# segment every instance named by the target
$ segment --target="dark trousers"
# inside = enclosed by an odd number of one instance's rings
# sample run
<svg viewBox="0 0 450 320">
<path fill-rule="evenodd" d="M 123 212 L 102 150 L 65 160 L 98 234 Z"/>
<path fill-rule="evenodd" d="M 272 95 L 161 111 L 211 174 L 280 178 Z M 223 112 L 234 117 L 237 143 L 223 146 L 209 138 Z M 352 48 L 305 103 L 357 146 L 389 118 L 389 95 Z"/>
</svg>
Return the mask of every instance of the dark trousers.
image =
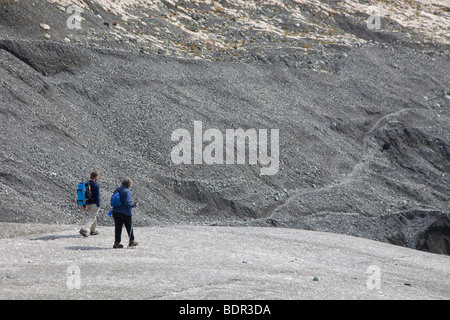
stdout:
<svg viewBox="0 0 450 320">
<path fill-rule="evenodd" d="M 134 235 L 132 225 L 132 216 L 116 212 L 113 212 L 113 216 L 115 224 L 115 242 L 120 243 L 121 241 L 121 236 L 124 223 L 130 240 L 130 241 L 134 240 Z"/>
</svg>

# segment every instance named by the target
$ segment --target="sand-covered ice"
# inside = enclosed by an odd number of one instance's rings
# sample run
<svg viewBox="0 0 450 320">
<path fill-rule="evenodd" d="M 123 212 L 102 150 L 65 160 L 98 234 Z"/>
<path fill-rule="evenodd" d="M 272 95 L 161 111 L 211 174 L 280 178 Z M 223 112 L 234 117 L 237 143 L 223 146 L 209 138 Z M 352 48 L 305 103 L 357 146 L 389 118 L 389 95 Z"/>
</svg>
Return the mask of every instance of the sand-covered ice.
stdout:
<svg viewBox="0 0 450 320">
<path fill-rule="evenodd" d="M 87 238 L 79 237 L 77 226 L 56 226 L 1 223 L 2 235 L 8 229 L 19 235 L 1 239 L 0 256 L 0 299 L 7 299 L 447 299 L 450 295 L 450 257 L 428 253 L 364 239 L 341 235 L 300 230 L 272 228 L 195 227 L 191 226 L 135 228 L 136 239 L 141 242 L 137 249 L 113 249 L 113 227 L 100 227 L 100 235 Z M 124 230 L 122 243 L 126 244 L 126 234 Z"/>
</svg>

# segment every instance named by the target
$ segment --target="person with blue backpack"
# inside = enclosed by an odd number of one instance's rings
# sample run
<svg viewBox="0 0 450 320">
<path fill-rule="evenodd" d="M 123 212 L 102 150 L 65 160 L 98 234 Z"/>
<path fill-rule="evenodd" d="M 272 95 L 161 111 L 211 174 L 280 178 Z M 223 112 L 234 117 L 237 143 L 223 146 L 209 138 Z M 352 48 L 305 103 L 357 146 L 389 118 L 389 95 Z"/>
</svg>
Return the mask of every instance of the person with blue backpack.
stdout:
<svg viewBox="0 0 450 320">
<path fill-rule="evenodd" d="M 97 229 L 98 224 L 97 220 L 100 204 L 100 188 L 97 182 L 99 176 L 97 172 L 93 171 L 90 175 L 90 180 L 86 184 L 86 192 L 85 196 L 84 201 L 79 203 L 83 205 L 83 210 L 87 211 L 87 216 L 84 220 L 80 229 L 79 233 L 85 237 L 87 237 L 90 235 L 98 235 L 99 233 Z"/>
<path fill-rule="evenodd" d="M 138 204 L 132 202 L 130 188 L 133 182 L 130 178 L 123 179 L 122 185 L 115 190 L 111 198 L 112 214 L 114 220 L 115 226 L 115 240 L 113 248 L 123 248 L 123 245 L 121 243 L 121 237 L 123 225 L 125 225 L 129 238 L 129 242 L 128 247 L 134 247 L 138 245 L 138 242 L 134 240 L 134 234 L 132 226 L 132 209 L 138 206 Z"/>
</svg>

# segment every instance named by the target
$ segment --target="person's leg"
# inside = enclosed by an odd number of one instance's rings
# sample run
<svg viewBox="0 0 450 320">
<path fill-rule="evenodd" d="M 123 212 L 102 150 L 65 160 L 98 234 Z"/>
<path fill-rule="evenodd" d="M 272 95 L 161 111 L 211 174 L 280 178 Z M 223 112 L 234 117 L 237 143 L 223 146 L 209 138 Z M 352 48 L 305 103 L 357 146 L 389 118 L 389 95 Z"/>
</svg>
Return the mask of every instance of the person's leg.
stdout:
<svg viewBox="0 0 450 320">
<path fill-rule="evenodd" d="M 92 204 L 90 207 L 89 211 L 89 215 L 92 219 L 90 225 L 90 235 L 97 235 L 99 234 L 97 230 L 96 231 L 98 224 L 97 220 L 99 209 L 99 208 L 96 204 Z"/>
<path fill-rule="evenodd" d="M 132 216 L 126 215 L 124 215 L 124 222 L 129 238 L 130 241 L 133 241 L 134 239 L 134 234 L 132 226 Z"/>
<path fill-rule="evenodd" d="M 93 208 L 91 208 L 95 205 L 86 205 L 87 216 L 83 219 L 82 225 L 80 230 L 79 233 L 85 237 L 88 237 L 90 233 L 90 229 L 93 221 L 94 216 L 93 215 Z"/>
<path fill-rule="evenodd" d="M 115 241 L 118 245 L 121 241 L 121 237 L 122 229 L 124 221 L 122 219 L 122 214 L 113 212 L 113 216 L 115 224 Z"/>
</svg>

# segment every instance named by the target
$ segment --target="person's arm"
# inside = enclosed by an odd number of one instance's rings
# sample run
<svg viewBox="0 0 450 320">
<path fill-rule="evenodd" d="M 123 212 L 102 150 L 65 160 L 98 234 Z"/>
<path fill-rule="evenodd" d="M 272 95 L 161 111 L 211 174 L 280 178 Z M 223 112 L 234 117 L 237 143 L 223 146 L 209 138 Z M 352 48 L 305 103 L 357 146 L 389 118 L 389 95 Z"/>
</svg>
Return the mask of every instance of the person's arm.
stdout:
<svg viewBox="0 0 450 320">
<path fill-rule="evenodd" d="M 128 189 L 124 189 L 126 190 L 125 193 L 125 198 L 123 202 L 124 205 L 128 207 L 133 208 L 137 205 L 136 204 L 132 202 L 131 197 L 131 193 Z"/>
<path fill-rule="evenodd" d="M 94 198 L 96 202 L 96 204 L 99 208 L 100 206 L 100 188 L 98 184 L 94 184 L 93 192 L 94 194 Z"/>
</svg>

